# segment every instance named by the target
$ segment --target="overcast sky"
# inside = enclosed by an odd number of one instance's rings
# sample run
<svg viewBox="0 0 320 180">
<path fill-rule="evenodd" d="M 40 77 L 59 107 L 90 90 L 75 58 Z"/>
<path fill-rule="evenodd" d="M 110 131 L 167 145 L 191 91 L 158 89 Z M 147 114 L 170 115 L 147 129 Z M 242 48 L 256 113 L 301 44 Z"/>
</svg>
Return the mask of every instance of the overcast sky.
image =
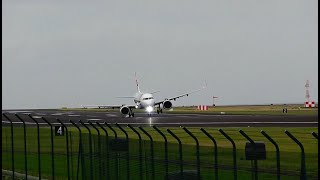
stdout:
<svg viewBox="0 0 320 180">
<path fill-rule="evenodd" d="M 119 96 L 132 96 L 135 92 L 134 72 L 137 72 L 142 92 L 162 91 L 154 95 L 157 101 L 199 88 L 205 80 L 208 85 L 206 90 L 176 101 L 173 105 L 187 105 L 212 104 L 212 96 L 219 96 L 215 101 L 217 105 L 285 103 L 303 103 L 305 99 L 305 81 L 310 80 L 310 95 L 312 100 L 318 101 L 318 0 L 277 0 L 259 1 L 245 0 L 173 1 L 169 0 L 153 1 L 130 0 L 116 1 L 51 1 L 33 0 L 25 1 L 3 0 L 2 5 L 2 109 L 23 108 L 42 108 L 79 107 L 83 104 L 106 104 L 104 105 L 133 104 L 132 100 L 115 98 Z"/>
</svg>

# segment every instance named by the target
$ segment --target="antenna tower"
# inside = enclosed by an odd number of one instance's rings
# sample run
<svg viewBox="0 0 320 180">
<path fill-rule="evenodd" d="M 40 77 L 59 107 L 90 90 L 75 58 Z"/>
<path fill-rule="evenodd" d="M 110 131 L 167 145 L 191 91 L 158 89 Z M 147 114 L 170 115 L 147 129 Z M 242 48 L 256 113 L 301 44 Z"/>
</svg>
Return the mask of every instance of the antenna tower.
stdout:
<svg viewBox="0 0 320 180">
<path fill-rule="evenodd" d="M 309 80 L 307 80 L 305 86 L 306 90 L 306 94 L 305 97 L 306 97 L 308 102 L 310 101 L 309 88 Z"/>
<path fill-rule="evenodd" d="M 219 97 L 213 96 L 213 106 L 215 106 L 214 99 Z"/>
</svg>

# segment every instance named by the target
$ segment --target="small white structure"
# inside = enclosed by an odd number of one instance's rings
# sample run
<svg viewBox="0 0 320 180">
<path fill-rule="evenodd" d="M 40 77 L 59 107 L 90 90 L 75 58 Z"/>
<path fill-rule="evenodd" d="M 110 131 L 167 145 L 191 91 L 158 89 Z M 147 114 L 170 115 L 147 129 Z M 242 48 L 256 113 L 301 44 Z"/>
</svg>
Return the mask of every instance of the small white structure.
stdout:
<svg viewBox="0 0 320 180">
<path fill-rule="evenodd" d="M 305 103 L 305 107 L 306 107 L 310 108 L 311 106 L 311 108 L 314 107 L 315 107 L 315 102 L 313 101 L 308 101 L 306 102 Z"/>
<path fill-rule="evenodd" d="M 198 107 L 197 105 L 197 110 L 203 111 L 207 111 L 208 110 L 208 106 L 206 105 L 199 105 Z"/>
</svg>

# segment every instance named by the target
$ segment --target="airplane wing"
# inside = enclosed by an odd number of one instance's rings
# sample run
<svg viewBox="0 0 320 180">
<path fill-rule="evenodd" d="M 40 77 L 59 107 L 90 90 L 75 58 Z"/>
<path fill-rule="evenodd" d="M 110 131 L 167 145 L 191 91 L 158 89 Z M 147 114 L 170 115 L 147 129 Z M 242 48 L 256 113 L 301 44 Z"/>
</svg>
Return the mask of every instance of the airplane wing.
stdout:
<svg viewBox="0 0 320 180">
<path fill-rule="evenodd" d="M 165 99 L 165 100 L 172 101 L 170 100 L 175 100 L 182 97 L 187 96 L 190 94 L 200 91 L 206 88 L 207 84 L 206 86 L 206 82 L 205 85 L 199 89 L 186 93 L 173 97 Z M 163 103 L 165 101 L 158 101 L 160 102 L 156 102 L 155 105 L 159 105 Z"/>
<path fill-rule="evenodd" d="M 135 106 L 133 105 L 127 106 L 129 105 L 119 105 L 121 106 L 117 105 L 81 105 L 82 108 L 97 108 L 102 109 L 100 108 L 113 109 L 119 109 L 124 106 L 126 106 L 130 108 L 135 108 Z"/>
</svg>

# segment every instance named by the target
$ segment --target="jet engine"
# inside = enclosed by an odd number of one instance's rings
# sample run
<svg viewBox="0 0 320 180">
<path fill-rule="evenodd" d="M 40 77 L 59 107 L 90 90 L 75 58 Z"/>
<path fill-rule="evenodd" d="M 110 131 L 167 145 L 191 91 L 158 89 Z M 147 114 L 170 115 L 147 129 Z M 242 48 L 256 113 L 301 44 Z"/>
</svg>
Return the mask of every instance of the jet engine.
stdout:
<svg viewBox="0 0 320 180">
<path fill-rule="evenodd" d="M 128 114 L 129 114 L 130 110 L 129 107 L 125 106 L 123 106 L 120 108 L 120 112 L 125 115 Z"/>
<path fill-rule="evenodd" d="M 171 109 L 172 107 L 172 103 L 170 101 L 166 100 L 163 102 L 163 108 L 166 109 Z"/>
</svg>

